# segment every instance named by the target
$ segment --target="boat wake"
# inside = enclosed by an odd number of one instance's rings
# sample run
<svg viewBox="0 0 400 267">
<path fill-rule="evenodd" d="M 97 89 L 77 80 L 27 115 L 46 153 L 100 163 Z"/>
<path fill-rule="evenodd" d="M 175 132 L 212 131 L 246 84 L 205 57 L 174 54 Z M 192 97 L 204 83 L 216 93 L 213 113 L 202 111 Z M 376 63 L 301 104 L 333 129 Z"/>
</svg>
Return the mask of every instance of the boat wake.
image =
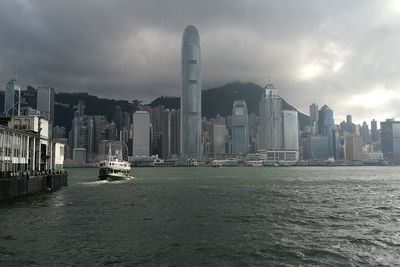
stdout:
<svg viewBox="0 0 400 267">
<path fill-rule="evenodd" d="M 132 176 L 124 180 L 112 181 L 103 180 L 97 181 L 86 182 L 78 183 L 79 185 L 92 186 L 96 186 L 106 184 L 121 184 L 126 183 L 131 181 L 136 177 L 132 177 Z"/>
</svg>

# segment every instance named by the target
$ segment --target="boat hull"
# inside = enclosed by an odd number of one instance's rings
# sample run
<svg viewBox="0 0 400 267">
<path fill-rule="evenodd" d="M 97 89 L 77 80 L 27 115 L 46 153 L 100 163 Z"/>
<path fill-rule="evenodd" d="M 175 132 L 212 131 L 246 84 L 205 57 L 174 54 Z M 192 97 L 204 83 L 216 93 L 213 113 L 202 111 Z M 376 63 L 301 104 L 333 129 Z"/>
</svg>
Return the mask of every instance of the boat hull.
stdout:
<svg viewBox="0 0 400 267">
<path fill-rule="evenodd" d="M 132 177 L 122 173 L 107 173 L 109 174 L 105 174 L 99 175 L 99 180 L 115 181 L 124 180 L 128 180 Z"/>
</svg>

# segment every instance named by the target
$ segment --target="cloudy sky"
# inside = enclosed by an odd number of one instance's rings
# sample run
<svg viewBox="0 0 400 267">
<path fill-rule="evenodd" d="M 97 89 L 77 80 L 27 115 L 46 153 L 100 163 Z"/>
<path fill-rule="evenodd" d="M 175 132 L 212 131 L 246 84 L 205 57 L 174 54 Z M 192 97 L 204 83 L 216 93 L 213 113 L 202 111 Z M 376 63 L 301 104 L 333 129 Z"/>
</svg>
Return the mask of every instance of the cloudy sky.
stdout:
<svg viewBox="0 0 400 267">
<path fill-rule="evenodd" d="M 308 105 L 314 102 L 320 105 L 327 104 L 334 109 L 336 123 L 342 121 L 346 114 L 353 114 L 353 120 L 359 123 L 374 118 L 381 120 L 388 117 L 400 118 L 400 1 L 384 0 L 369 1 L 359 0 L 283 0 L 277 1 L 255 0 L 72 0 L 0 0 L 0 83 L 5 84 L 17 65 L 19 81 L 22 86 L 29 84 L 34 86 L 47 85 L 55 87 L 57 91 L 72 92 L 84 91 L 104 97 L 133 100 L 138 99 L 148 102 L 161 95 L 177 96 L 180 92 L 180 57 L 181 35 L 186 25 L 193 24 L 198 27 L 201 37 L 203 72 L 203 87 L 208 88 L 234 81 L 248 81 L 264 85 L 269 75 L 283 97 L 291 104 L 308 114 Z"/>
</svg>

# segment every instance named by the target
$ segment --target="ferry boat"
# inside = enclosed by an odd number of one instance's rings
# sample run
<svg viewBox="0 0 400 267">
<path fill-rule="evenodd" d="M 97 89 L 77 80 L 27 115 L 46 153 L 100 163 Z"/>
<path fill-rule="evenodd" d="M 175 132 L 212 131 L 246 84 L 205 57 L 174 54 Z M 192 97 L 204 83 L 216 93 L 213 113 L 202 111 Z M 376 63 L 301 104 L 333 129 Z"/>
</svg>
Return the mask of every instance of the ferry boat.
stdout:
<svg viewBox="0 0 400 267">
<path fill-rule="evenodd" d="M 121 150 L 115 150 L 115 154 L 111 154 L 113 143 L 110 141 L 108 158 L 105 160 L 100 162 L 99 167 L 99 180 L 117 181 L 118 180 L 128 180 L 131 178 L 130 173 L 131 170 L 130 163 L 124 159 L 122 151 L 123 151 L 123 146 L 124 145 L 120 144 Z"/>
</svg>

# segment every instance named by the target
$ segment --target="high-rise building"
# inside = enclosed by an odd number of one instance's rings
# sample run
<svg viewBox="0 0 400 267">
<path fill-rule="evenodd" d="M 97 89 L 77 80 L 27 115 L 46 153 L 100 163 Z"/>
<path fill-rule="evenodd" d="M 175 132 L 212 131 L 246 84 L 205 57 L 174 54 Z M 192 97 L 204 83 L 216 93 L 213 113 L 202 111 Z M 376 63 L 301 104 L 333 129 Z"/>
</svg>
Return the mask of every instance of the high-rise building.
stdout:
<svg viewBox="0 0 400 267">
<path fill-rule="evenodd" d="M 122 118 L 121 131 L 129 131 L 130 126 L 131 124 L 131 120 L 132 116 L 130 112 L 122 112 Z"/>
<path fill-rule="evenodd" d="M 119 135 L 119 133 L 122 129 L 122 110 L 120 106 L 117 106 L 114 111 L 113 114 L 113 121 L 116 125 L 118 133 L 118 137 Z"/>
<path fill-rule="evenodd" d="M 54 124 L 54 88 L 48 87 L 38 87 L 37 92 L 37 109 L 43 117 L 47 118 L 49 122 L 49 129 L 52 129 Z M 50 134 L 50 138 L 52 138 L 52 131 L 50 131 L 51 135 Z"/>
<path fill-rule="evenodd" d="M 371 122 L 371 134 L 372 142 L 374 142 L 374 143 L 379 141 L 379 132 L 377 128 L 377 122 L 374 118 Z"/>
<path fill-rule="evenodd" d="M 327 136 L 315 135 L 308 135 L 304 145 L 304 149 L 303 156 L 304 159 L 321 160 L 327 160 L 329 157 L 328 137 Z"/>
<path fill-rule="evenodd" d="M 350 135 L 346 136 L 346 159 L 349 160 L 362 160 L 362 147 L 363 143 L 362 141 L 362 137 L 358 135 Z"/>
<path fill-rule="evenodd" d="M 169 109 L 166 109 L 162 111 L 161 118 L 162 123 L 161 126 L 161 152 L 161 157 L 164 159 L 169 159 L 171 156 L 171 114 Z"/>
<path fill-rule="evenodd" d="M 181 106 L 181 154 L 183 157 L 196 158 L 202 158 L 201 143 L 201 65 L 200 42 L 200 38 L 199 33 L 196 27 L 189 25 L 186 28 L 183 34 L 182 43 L 182 83 Z"/>
<path fill-rule="evenodd" d="M 282 100 L 277 91 L 272 84 L 267 84 L 265 88 L 265 93 L 259 104 L 259 145 L 258 149 L 265 150 L 279 150 L 283 148 L 282 119 Z"/>
<path fill-rule="evenodd" d="M 395 121 L 392 119 L 388 119 L 385 121 L 380 123 L 381 125 L 381 146 L 384 157 L 384 159 L 393 161 L 400 162 L 400 121 Z"/>
<path fill-rule="evenodd" d="M 335 157 L 335 141 L 334 130 L 335 128 L 333 115 L 333 111 L 329 106 L 325 105 L 320 109 L 319 114 L 319 132 L 320 134 L 328 137 L 329 156 L 331 157 Z"/>
<path fill-rule="evenodd" d="M 175 156 L 179 155 L 180 151 L 180 133 L 181 135 L 180 126 L 180 118 L 181 120 L 180 110 L 171 110 L 171 155 Z"/>
<path fill-rule="evenodd" d="M 109 122 L 108 122 L 106 117 L 102 115 L 95 115 L 94 117 L 93 115 L 94 129 L 94 145 L 95 143 L 94 149 L 95 153 L 99 154 L 99 145 L 103 140 L 107 140 L 107 132 L 106 134 L 107 129 L 109 126 Z"/>
<path fill-rule="evenodd" d="M 246 102 L 243 100 L 236 100 L 233 105 L 232 116 L 232 154 L 247 154 L 249 150 L 249 120 L 247 106 Z"/>
<path fill-rule="evenodd" d="M 357 125 L 352 122 L 352 117 L 351 115 L 347 115 L 346 118 L 346 122 L 344 121 L 340 124 L 340 128 L 342 132 L 342 134 L 346 135 L 347 134 L 354 135 L 358 135 L 359 134 L 357 130 Z"/>
<path fill-rule="evenodd" d="M 316 134 L 318 133 L 318 129 L 319 111 L 319 107 L 314 102 L 311 106 L 310 104 L 310 120 L 311 132 L 312 134 Z"/>
<path fill-rule="evenodd" d="M 78 116 L 81 117 L 85 115 L 85 112 L 86 106 L 82 100 L 79 100 L 77 105 L 76 106 L 76 111 L 78 112 Z"/>
<path fill-rule="evenodd" d="M 40 111 L 41 116 L 42 116 L 48 119 L 50 125 L 54 123 L 54 88 L 48 87 L 38 87 L 37 90 L 37 110 Z"/>
<path fill-rule="evenodd" d="M 254 153 L 258 150 L 257 149 L 259 143 L 258 139 L 259 125 L 259 118 L 255 113 L 251 113 L 249 116 L 249 128 L 250 142 L 250 146 L 249 151 L 250 153 Z"/>
<path fill-rule="evenodd" d="M 53 138 L 56 139 L 62 139 L 66 138 L 66 127 L 55 126 L 53 129 Z"/>
<path fill-rule="evenodd" d="M 20 116 L 21 91 L 21 87 L 15 82 L 17 82 L 15 78 L 12 78 L 6 85 L 4 103 L 4 116 L 9 117 L 16 116 Z"/>
<path fill-rule="evenodd" d="M 364 120 L 363 124 L 360 129 L 360 134 L 362 138 L 364 144 L 371 144 L 372 140 L 368 125 Z"/>
<path fill-rule="evenodd" d="M 298 151 L 299 149 L 299 144 L 298 140 L 299 138 L 298 133 L 299 129 L 298 124 L 298 112 L 296 111 L 288 110 L 284 110 L 283 112 L 282 110 L 283 116 L 283 140 L 284 150 L 293 150 Z"/>
<path fill-rule="evenodd" d="M 227 132 L 226 125 L 224 124 L 219 124 L 219 123 L 213 125 L 213 151 L 214 155 L 225 155 L 226 153 L 226 148 Z"/>
<path fill-rule="evenodd" d="M 94 159 L 94 129 L 93 118 L 88 116 L 78 116 L 80 112 L 76 112 L 74 118 L 72 122 L 72 127 L 73 149 L 85 149 L 85 156 L 87 162 L 91 162 L 96 159 Z"/>
<path fill-rule="evenodd" d="M 133 157 L 146 157 L 150 156 L 150 114 L 145 111 L 136 111 L 133 115 Z"/>
</svg>

